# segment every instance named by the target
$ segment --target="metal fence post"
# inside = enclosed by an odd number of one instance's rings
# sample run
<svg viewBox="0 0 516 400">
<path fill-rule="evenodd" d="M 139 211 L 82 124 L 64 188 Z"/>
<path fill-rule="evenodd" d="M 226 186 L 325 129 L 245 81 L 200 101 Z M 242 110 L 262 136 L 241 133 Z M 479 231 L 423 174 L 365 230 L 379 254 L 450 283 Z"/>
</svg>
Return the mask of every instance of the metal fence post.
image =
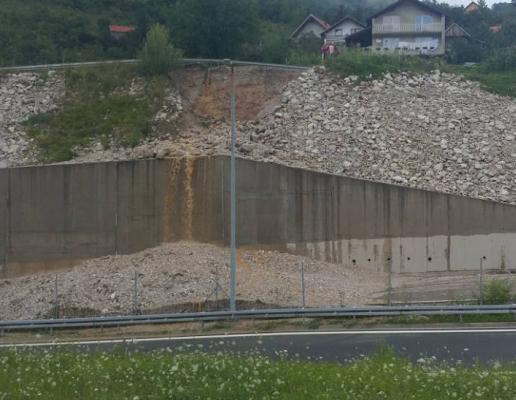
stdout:
<svg viewBox="0 0 516 400">
<path fill-rule="evenodd" d="M 230 60 L 230 88 L 231 130 L 231 149 L 230 172 L 230 227 L 231 225 L 230 240 L 231 247 L 230 264 L 231 268 L 230 272 L 230 309 L 232 312 L 236 311 L 237 264 L 236 253 L 236 206 L 236 160 L 235 156 L 236 138 L 237 134 L 236 129 L 236 99 L 235 86 L 234 65 Z"/>
<path fill-rule="evenodd" d="M 219 295 L 218 293 L 219 289 L 219 285 L 218 268 L 218 264 L 216 267 L 215 286 L 215 310 L 218 311 L 219 307 Z"/>
<path fill-rule="evenodd" d="M 302 307 L 304 310 L 306 305 L 305 292 L 305 287 L 304 268 L 304 262 L 301 262 L 301 275 L 302 293 Z"/>
<path fill-rule="evenodd" d="M 58 288 L 58 275 L 56 272 L 55 276 L 54 289 L 54 317 L 55 319 L 59 319 L 59 307 Z"/>
<path fill-rule="evenodd" d="M 133 314 L 137 315 L 138 313 L 139 315 L 138 293 L 138 275 L 139 275 L 137 271 L 135 271 L 134 274 L 134 281 L 133 300 Z"/>
<path fill-rule="evenodd" d="M 388 263 L 388 285 L 387 302 L 390 307 L 392 304 L 392 259 L 391 257 L 387 259 Z"/>
<path fill-rule="evenodd" d="M 480 275 L 479 279 L 480 299 L 480 305 L 483 305 L 484 301 L 484 291 L 483 272 L 483 262 L 486 257 L 485 256 L 480 258 Z"/>
</svg>

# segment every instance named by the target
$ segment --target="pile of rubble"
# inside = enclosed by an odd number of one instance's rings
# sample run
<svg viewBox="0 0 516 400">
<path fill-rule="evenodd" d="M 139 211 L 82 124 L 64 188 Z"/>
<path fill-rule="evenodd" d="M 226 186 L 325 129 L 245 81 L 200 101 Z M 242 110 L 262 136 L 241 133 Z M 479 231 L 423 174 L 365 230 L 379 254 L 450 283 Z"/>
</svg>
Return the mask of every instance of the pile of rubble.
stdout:
<svg viewBox="0 0 516 400">
<path fill-rule="evenodd" d="M 342 78 L 319 67 L 307 71 L 287 85 L 275 108 L 268 105 L 257 120 L 239 124 L 237 149 L 240 156 L 267 162 L 274 162 L 347 176 L 516 204 L 516 100 L 483 91 L 478 83 L 469 81 L 460 76 L 435 71 L 431 74 L 415 75 L 405 73 L 391 75 L 372 81 L 359 82 L 354 77 Z M 163 108 L 156 116 L 154 137 L 132 149 L 116 148 L 105 150 L 100 144 L 84 150 L 74 162 L 228 154 L 230 129 L 226 120 L 212 121 L 209 126 L 190 122 L 195 118 L 190 115 L 187 122 L 177 131 L 177 121 L 191 112 L 177 92 L 171 91 Z M 19 153 L 16 148 L 26 146 L 26 140 L 18 128 L 20 122 L 29 115 L 54 108 L 62 90 L 60 82 L 50 79 L 43 83 L 35 74 L 10 75 L 0 86 L 0 160 L 9 160 L 9 154 Z"/>
<path fill-rule="evenodd" d="M 347 176 L 512 203 L 516 203 L 516 100 L 483 91 L 478 83 L 466 80 L 462 77 L 437 71 L 417 76 L 406 74 L 387 75 L 381 80 L 358 82 L 352 77 L 343 79 L 320 68 L 307 71 L 288 85 L 278 106 L 266 116 L 255 121 L 240 124 L 237 149 L 240 156 L 267 162 L 274 162 Z M 81 160 L 121 159 L 213 154 L 227 154 L 229 147 L 229 125 L 222 120 L 205 129 L 197 127 L 184 130 L 172 139 L 162 140 L 154 139 L 133 149 L 91 154 Z"/>
<path fill-rule="evenodd" d="M 382 79 L 358 84 L 352 78 L 342 79 L 320 70 L 311 70 L 289 85 L 283 95 L 282 104 L 271 117 L 248 128 L 250 141 L 265 144 L 287 155 L 287 161 L 313 169 L 360 178 L 501 201 L 516 203 L 516 100 L 482 91 L 478 83 L 468 81 L 459 76 L 438 72 L 417 76 L 407 74 L 387 75 Z"/>
<path fill-rule="evenodd" d="M 51 111 L 57 108 L 64 94 L 64 80 L 62 76 L 51 71 L 46 74 L 26 73 L 0 75 L 0 168 L 15 165 L 32 162 L 31 157 L 27 152 L 29 148 L 30 141 L 27 137 L 22 123 L 27 120 L 30 116 Z"/>
<path fill-rule="evenodd" d="M 86 261 L 74 268 L 57 272 L 58 300 L 61 316 L 126 314 L 132 312 L 134 307 L 134 273 L 139 273 L 137 307 L 143 312 L 159 311 L 173 305 L 197 304 L 215 300 L 217 282 L 219 300 L 228 297 L 229 277 L 229 250 L 206 244 L 183 242 L 164 245 L 132 255 L 110 256 Z M 306 305 L 311 307 L 324 306 L 359 305 L 383 300 L 386 279 L 384 273 L 370 268 L 347 267 L 330 264 L 302 257 L 270 251 L 238 251 L 238 299 L 248 302 L 299 308 L 302 304 L 301 263 L 304 263 L 306 294 Z M 0 280 L 0 320 L 44 318 L 53 316 L 55 301 L 55 273 L 39 273 L 31 276 Z"/>
</svg>

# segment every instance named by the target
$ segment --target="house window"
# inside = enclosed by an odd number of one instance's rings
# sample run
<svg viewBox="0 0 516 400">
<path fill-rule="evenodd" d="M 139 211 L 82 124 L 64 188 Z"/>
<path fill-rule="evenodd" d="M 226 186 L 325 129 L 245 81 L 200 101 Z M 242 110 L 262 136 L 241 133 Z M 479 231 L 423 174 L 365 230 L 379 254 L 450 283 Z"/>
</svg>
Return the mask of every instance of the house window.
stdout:
<svg viewBox="0 0 516 400">
<path fill-rule="evenodd" d="M 400 38 L 384 38 L 383 41 L 383 48 L 388 49 L 395 49 L 399 47 Z"/>
<path fill-rule="evenodd" d="M 335 29 L 335 35 L 338 36 L 342 36 L 343 34 L 343 30 L 341 29 Z"/>
<path fill-rule="evenodd" d="M 418 37 L 416 38 L 415 39 L 415 48 L 418 49 L 434 49 L 439 47 L 439 41 L 437 38 L 429 37 Z"/>
<path fill-rule="evenodd" d="M 428 15 L 421 15 L 416 17 L 416 27 L 417 31 L 423 31 L 425 26 L 425 25 L 432 24 L 433 22 L 433 17 Z"/>
</svg>

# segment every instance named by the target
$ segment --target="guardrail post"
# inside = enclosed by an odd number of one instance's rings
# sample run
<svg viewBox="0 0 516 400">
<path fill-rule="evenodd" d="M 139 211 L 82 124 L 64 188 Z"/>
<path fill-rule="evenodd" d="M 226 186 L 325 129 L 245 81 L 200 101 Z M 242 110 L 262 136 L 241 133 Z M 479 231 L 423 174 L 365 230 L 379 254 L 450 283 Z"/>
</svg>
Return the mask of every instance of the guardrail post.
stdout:
<svg viewBox="0 0 516 400">
<path fill-rule="evenodd" d="M 55 319 L 59 319 L 59 307 L 58 288 L 58 275 L 56 272 L 55 276 L 54 289 L 54 317 Z"/>
<path fill-rule="evenodd" d="M 387 259 L 388 263 L 388 279 L 387 298 L 387 302 L 388 306 L 391 306 L 392 304 L 392 257 L 390 257 Z"/>
<path fill-rule="evenodd" d="M 301 265 L 301 276 L 302 294 L 302 309 L 305 309 L 306 304 L 305 293 L 305 287 L 304 268 L 304 263 L 302 260 Z"/>
</svg>

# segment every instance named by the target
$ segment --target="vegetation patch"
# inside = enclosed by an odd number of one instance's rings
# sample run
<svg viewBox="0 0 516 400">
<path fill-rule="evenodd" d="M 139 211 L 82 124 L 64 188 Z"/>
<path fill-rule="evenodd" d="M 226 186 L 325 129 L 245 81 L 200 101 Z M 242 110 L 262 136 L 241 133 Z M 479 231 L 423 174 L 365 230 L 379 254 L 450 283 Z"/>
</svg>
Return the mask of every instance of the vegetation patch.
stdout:
<svg viewBox="0 0 516 400">
<path fill-rule="evenodd" d="M 356 76 L 360 79 L 378 78 L 387 73 L 411 72 L 418 73 L 428 72 L 442 67 L 442 63 L 439 59 L 428 57 L 403 56 L 397 55 L 371 53 L 358 50 L 351 49 L 343 51 L 335 60 L 328 61 L 329 68 L 344 76 Z"/>
<path fill-rule="evenodd" d="M 404 56 L 385 54 L 378 54 L 355 50 L 346 50 L 333 62 L 329 61 L 327 64 L 329 68 L 343 76 L 356 76 L 361 80 L 380 78 L 387 73 L 409 72 L 414 73 L 424 73 L 438 69 L 445 72 L 460 74 L 467 79 L 480 82 L 484 90 L 500 95 L 516 97 L 516 51 L 498 51 L 489 59 L 482 63 L 472 67 L 467 67 L 450 64 L 441 59 L 428 57 L 412 56 Z"/>
<path fill-rule="evenodd" d="M 427 359 L 421 359 L 414 363 L 398 357 L 389 349 L 382 349 L 373 356 L 354 361 L 344 365 L 324 363 L 310 363 L 298 360 L 290 361 L 283 357 L 275 361 L 256 355 L 237 356 L 226 354 L 209 355 L 200 353 L 183 353 L 175 354 L 164 351 L 147 354 L 118 351 L 113 353 L 43 352 L 8 351 L 0 353 L 0 399 L 40 398 L 60 400 L 61 399 L 224 399 L 311 399 L 422 399 L 513 399 L 516 392 L 515 365 L 497 365 L 466 368 L 459 365 L 449 366 Z"/>
<path fill-rule="evenodd" d="M 512 71 L 490 72 L 482 66 L 478 66 L 471 68 L 464 68 L 450 67 L 451 71 L 460 73 L 466 77 L 467 79 L 477 81 L 481 83 L 483 89 L 493 93 L 505 96 L 516 97 L 516 68 Z"/>
<path fill-rule="evenodd" d="M 66 95 L 59 110 L 33 116 L 26 122 L 28 135 L 33 139 L 38 147 L 41 162 L 61 162 L 74 158 L 80 148 L 98 142 L 106 148 L 113 144 L 130 147 L 135 145 L 151 134 L 152 120 L 162 104 L 168 82 L 166 77 L 162 76 L 146 81 L 139 79 L 135 67 L 120 65 L 70 70 L 65 73 Z M 136 82 L 142 88 L 131 93 L 130 86 Z"/>
</svg>

